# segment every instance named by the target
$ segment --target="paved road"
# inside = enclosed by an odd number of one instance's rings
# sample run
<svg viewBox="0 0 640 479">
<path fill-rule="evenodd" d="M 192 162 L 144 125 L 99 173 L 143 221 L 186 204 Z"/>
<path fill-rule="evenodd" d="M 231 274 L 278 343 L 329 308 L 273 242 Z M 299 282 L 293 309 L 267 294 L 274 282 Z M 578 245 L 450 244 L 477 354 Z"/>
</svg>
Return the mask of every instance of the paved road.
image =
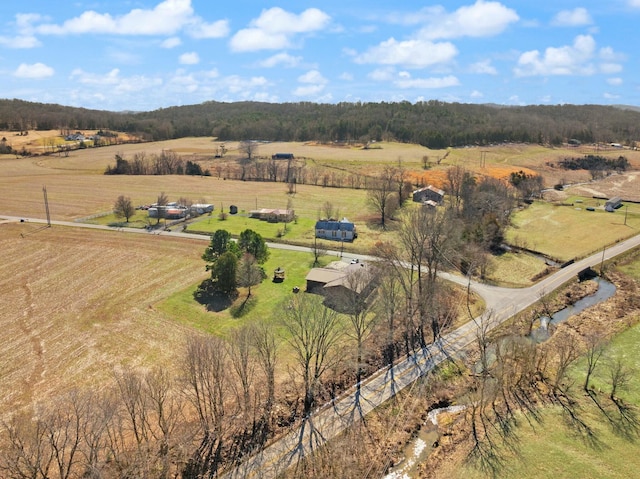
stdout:
<svg viewBox="0 0 640 479">
<path fill-rule="evenodd" d="M 279 439 L 258 453 L 245 460 L 239 467 L 223 476 L 227 478 L 274 478 L 288 467 L 295 466 L 298 460 L 326 441 L 331 439 L 372 410 L 386 401 L 448 357 L 457 355 L 475 341 L 478 328 L 482 321 L 489 331 L 534 303 L 543 295 L 551 292 L 576 276 L 578 272 L 588 267 L 598 267 L 601 262 L 640 245 L 640 235 L 632 238 L 566 267 L 533 286 L 521 289 L 499 288 L 473 282 L 470 287 L 484 298 L 491 313 L 475 319 L 446 335 L 438 342 L 418 351 L 392 368 L 381 369 L 362 383 L 360 390 L 354 388 L 335 402 L 324 406 L 312 414 L 300 427 Z M 469 280 L 458 276 L 443 274 L 445 278 L 465 286 Z"/>
<path fill-rule="evenodd" d="M 474 342 L 479 325 L 482 321 L 491 330 L 534 303 L 543 295 L 551 292 L 576 276 L 578 272 L 588 267 L 598 268 L 602 262 L 640 245 L 640 234 L 559 270 L 530 288 L 516 289 L 496 287 L 471 281 L 463 277 L 446 273 L 441 274 L 443 278 L 464 286 L 468 286 L 485 300 L 488 313 L 447 334 L 438 342 L 418 351 L 392 368 L 385 367 L 362 382 L 359 389 L 355 387 L 334 401 L 317 410 L 296 429 L 278 439 L 258 453 L 249 457 L 238 467 L 223 476 L 230 478 L 273 478 L 288 467 L 296 464 L 299 459 L 332 438 L 422 376 L 448 357 L 456 355 Z M 140 234 L 169 236 L 209 241 L 209 236 L 178 232 L 153 232 L 132 228 L 118 228 L 118 231 Z M 106 226 L 52 220 L 53 225 L 115 230 Z M 269 247 L 308 252 L 310 248 L 270 243 Z M 20 217 L 0 215 L 6 221 L 21 221 Z M 27 218 L 27 222 L 46 223 L 43 219 Z M 354 258 L 373 259 L 362 255 L 348 255 Z M 339 255 L 338 250 L 329 253 Z"/>
</svg>

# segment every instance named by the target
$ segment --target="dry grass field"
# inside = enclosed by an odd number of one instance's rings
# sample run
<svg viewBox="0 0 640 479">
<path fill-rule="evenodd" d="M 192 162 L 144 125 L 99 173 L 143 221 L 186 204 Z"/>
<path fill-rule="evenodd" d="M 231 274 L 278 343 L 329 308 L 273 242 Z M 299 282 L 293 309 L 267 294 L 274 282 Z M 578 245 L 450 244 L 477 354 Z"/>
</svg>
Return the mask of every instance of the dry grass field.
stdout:
<svg viewBox="0 0 640 479">
<path fill-rule="evenodd" d="M 115 368 L 121 365 L 147 365 L 157 361 L 172 365 L 181 349 L 187 330 L 177 322 L 165 316 L 154 308 L 155 303 L 207 276 L 200 256 L 206 243 L 202 241 L 58 227 L 42 229 L 37 225 L 25 223 L 0 224 L 0 247 L 3 253 L 0 289 L 0 417 L 8 411 L 38 400 L 44 400 L 75 386 L 99 387 Z"/>
<path fill-rule="evenodd" d="M 175 359 L 188 328 L 153 306 L 157 303 L 190 287 L 206 276 L 200 256 L 205 242 L 91 231 L 55 227 L 34 233 L 35 224 L 0 224 L 0 243 L 3 253 L 0 294 L 0 415 L 12 407 L 43 399 L 74 384 L 99 385 L 118 363 L 143 364 L 156 360 L 168 363 Z M 52 219 L 74 220 L 111 210 L 117 195 L 128 195 L 135 204 L 152 203 L 163 190 L 173 201 L 182 196 L 215 204 L 217 210 L 235 203 L 241 211 L 257 208 L 286 208 L 289 198 L 284 184 L 229 181 L 214 177 L 166 176 L 107 176 L 102 174 L 117 153 L 128 157 L 140 151 L 148 155 L 168 150 L 193 158 L 212 157 L 218 144 L 211 138 L 189 138 L 155 143 L 122 145 L 73 151 L 68 157 L 53 155 L 17 159 L 11 155 L 0 157 L 0 214 L 30 217 L 45 217 L 42 187 L 47 187 Z M 498 176 L 524 167 L 542 173 L 550 186 L 562 174 L 567 181 L 587 181 L 586 173 L 560 173 L 551 166 L 560 157 L 575 155 L 575 150 L 552 149 L 535 146 L 507 145 L 485 149 L 469 148 L 433 152 L 417 145 L 382 144 L 370 149 L 296 143 L 261 144 L 259 154 L 265 157 L 277 152 L 290 152 L 308 162 L 372 175 L 385 165 L 402 163 L 413 176 L 428 174 L 441 178 L 448 166 L 457 165 Z M 372 215 L 367 211 L 365 191 L 299 185 L 292 202 L 297 214 L 314 220 L 322 203 L 330 200 L 342 215 L 363 224 L 361 234 L 370 243 L 385 236 L 365 223 Z M 630 174 L 579 187 L 597 189 L 600 194 L 640 194 L 638 179 Z M 21 140 L 46 143 L 47 132 L 32 132 Z M 624 151 L 636 169 L 640 169 L 639 153 Z M 535 274 L 537 265 L 521 265 L 528 277 Z M 227 143 L 229 157 L 237 156 L 237 143 Z M 433 164 L 430 170 L 423 170 L 423 156 Z M 486 158 L 486 168 L 479 168 L 481 154 Z M 18 137 L 10 137 L 14 148 Z"/>
</svg>

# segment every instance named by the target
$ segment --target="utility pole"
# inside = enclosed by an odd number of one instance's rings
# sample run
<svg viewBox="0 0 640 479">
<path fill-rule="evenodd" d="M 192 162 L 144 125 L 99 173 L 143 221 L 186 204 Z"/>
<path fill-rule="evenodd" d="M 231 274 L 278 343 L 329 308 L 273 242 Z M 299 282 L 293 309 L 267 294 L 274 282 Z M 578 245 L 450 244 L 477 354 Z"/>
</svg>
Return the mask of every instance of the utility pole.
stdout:
<svg viewBox="0 0 640 479">
<path fill-rule="evenodd" d="M 485 150 L 481 150 L 480 153 L 481 153 L 480 160 L 480 168 L 485 168 L 486 164 L 486 157 L 487 151 Z"/>
<path fill-rule="evenodd" d="M 603 267 L 605 255 L 606 245 L 604 248 L 603 246 L 603 251 L 602 256 L 600 268 L 600 275 L 602 278 L 603 274 Z"/>
<path fill-rule="evenodd" d="M 628 205 L 625 205 L 625 212 L 624 221 L 624 225 L 627 225 L 627 217 L 628 209 Z"/>
<path fill-rule="evenodd" d="M 51 227 L 50 213 L 49 211 L 48 198 L 47 193 L 46 186 L 43 186 L 43 192 L 45 207 L 47 222 L 48 227 Z"/>
</svg>

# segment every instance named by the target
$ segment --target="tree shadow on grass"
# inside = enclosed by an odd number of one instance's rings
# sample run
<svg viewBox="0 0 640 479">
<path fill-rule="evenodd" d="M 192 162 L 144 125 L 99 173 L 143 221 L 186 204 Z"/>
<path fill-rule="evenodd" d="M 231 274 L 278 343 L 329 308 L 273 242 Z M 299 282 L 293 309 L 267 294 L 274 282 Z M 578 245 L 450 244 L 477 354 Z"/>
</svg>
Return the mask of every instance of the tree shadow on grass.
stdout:
<svg viewBox="0 0 640 479">
<path fill-rule="evenodd" d="M 248 313 L 254 308 L 257 303 L 257 299 L 252 296 L 251 297 L 247 297 L 242 301 L 238 304 L 231 306 L 230 311 L 232 317 L 236 318 L 240 318 Z"/>
<path fill-rule="evenodd" d="M 229 294 L 220 292 L 215 290 L 210 279 L 206 279 L 201 283 L 193 294 L 195 300 L 206 307 L 207 311 L 215 312 L 219 312 L 230 308 L 237 297 L 237 292 Z"/>
</svg>

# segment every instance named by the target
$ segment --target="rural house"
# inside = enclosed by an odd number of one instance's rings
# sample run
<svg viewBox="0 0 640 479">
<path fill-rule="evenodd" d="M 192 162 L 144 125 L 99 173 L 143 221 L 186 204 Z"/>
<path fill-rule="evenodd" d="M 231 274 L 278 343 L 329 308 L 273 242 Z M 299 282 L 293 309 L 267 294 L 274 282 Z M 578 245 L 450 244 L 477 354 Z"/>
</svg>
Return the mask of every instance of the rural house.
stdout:
<svg viewBox="0 0 640 479">
<path fill-rule="evenodd" d="M 264 208 L 256 210 L 251 210 L 249 213 L 249 217 L 272 223 L 282 222 L 287 223 L 293 221 L 295 214 L 295 210 L 285 209 L 271 209 Z"/>
<path fill-rule="evenodd" d="M 622 206 L 622 201 L 620 197 L 613 197 L 606 201 L 605 206 L 605 210 L 608 212 L 614 212 L 614 211 Z"/>
<path fill-rule="evenodd" d="M 345 217 L 341 220 L 325 219 L 317 221 L 315 227 L 315 237 L 325 239 L 340 241 L 353 241 L 357 236 L 357 232 L 355 224 L 351 222 Z"/>
<path fill-rule="evenodd" d="M 345 305 L 336 304 L 346 301 L 340 301 L 341 299 L 353 294 L 357 295 L 359 300 L 365 301 L 375 286 L 375 278 L 368 264 L 355 260 L 350 263 L 338 261 L 331 263 L 326 267 L 320 268 L 314 268 L 306 275 L 306 291 L 310 293 L 319 294 L 325 297 L 328 304 L 335 308 Z"/>
<path fill-rule="evenodd" d="M 445 192 L 444 191 L 433 186 L 430 185 L 423 188 L 413 191 L 412 196 L 414 202 L 424 203 L 427 201 L 431 201 L 438 205 L 442 203 L 444 196 Z"/>
</svg>

